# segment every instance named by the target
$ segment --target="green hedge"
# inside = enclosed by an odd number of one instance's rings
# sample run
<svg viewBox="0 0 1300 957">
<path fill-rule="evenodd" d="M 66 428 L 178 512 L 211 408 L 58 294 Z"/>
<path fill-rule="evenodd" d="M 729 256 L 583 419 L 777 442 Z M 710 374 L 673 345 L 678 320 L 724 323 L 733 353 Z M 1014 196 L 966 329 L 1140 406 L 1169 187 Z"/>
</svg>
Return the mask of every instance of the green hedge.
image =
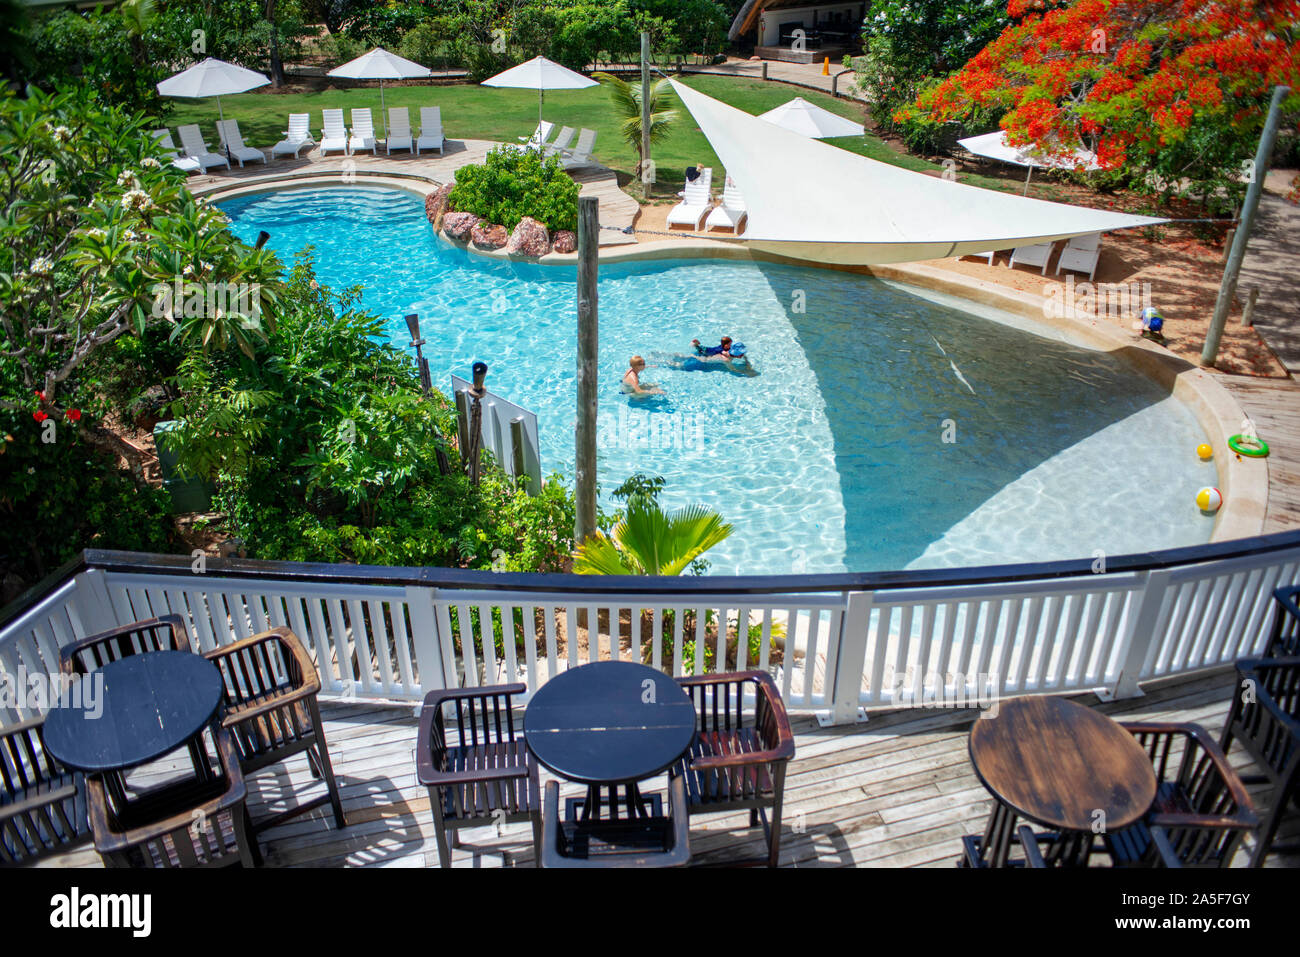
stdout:
<svg viewBox="0 0 1300 957">
<path fill-rule="evenodd" d="M 456 171 L 456 184 L 449 196 L 450 209 L 472 213 L 489 222 L 500 224 L 512 231 L 525 215 L 542 222 L 549 230 L 576 230 L 579 187 L 564 171 L 558 159 L 553 156 L 543 159 L 533 150 L 498 148 L 488 153 L 485 164 L 464 166 Z"/>
</svg>

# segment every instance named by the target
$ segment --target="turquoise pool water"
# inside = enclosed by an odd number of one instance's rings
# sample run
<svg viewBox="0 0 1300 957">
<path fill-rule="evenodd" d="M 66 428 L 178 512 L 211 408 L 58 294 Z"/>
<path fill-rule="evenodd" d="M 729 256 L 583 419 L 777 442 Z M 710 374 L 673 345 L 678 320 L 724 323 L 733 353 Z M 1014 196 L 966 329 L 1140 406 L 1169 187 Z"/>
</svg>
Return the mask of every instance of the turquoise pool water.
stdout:
<svg viewBox="0 0 1300 957">
<path fill-rule="evenodd" d="M 1087 557 L 1206 542 L 1214 525 L 1193 504 L 1196 489 L 1216 482 L 1215 467 L 1198 461 L 1193 448 L 1206 437 L 1189 410 L 1120 360 L 972 304 L 850 273 L 786 266 L 684 260 L 600 266 L 599 479 L 604 497 L 634 471 L 663 475 L 669 506 L 700 502 L 717 509 L 736 527 L 732 538 L 710 553 L 714 573 L 868 570 Z M 434 238 L 420 198 L 403 191 L 342 185 L 256 194 L 221 202 L 237 236 L 252 242 L 263 228 L 283 259 L 312 244 L 320 280 L 332 286 L 362 285 L 364 306 L 383 317 L 395 344 L 408 345 L 404 314 L 419 312 L 434 384 L 449 392 L 452 372 L 467 378 L 475 359 L 489 363 L 489 389 L 538 413 L 544 470 L 572 475 L 575 396 L 575 271 L 571 268 L 486 260 Z M 680 371 L 662 365 L 696 338 L 714 343 L 726 333 L 747 345 L 759 376 Z M 667 389 L 663 399 L 631 401 L 617 387 L 634 352 L 651 363 L 642 377 Z"/>
</svg>

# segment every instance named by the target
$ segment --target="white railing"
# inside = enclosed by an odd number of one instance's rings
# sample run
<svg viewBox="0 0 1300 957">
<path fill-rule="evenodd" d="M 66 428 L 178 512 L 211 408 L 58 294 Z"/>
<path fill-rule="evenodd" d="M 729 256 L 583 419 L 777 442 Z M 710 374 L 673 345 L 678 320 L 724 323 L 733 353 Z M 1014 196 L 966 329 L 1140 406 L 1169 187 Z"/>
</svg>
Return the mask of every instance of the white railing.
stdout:
<svg viewBox="0 0 1300 957">
<path fill-rule="evenodd" d="M 695 580 L 617 591 L 611 579 L 460 574 L 438 580 L 435 570 L 308 566 L 244 562 L 197 574 L 176 559 L 95 552 L 68 578 L 0 629 L 0 688 L 13 689 L 21 676 L 57 672 L 59 649 L 80 637 L 137 620 L 170 614 L 181 615 L 197 647 L 204 651 L 283 624 L 300 636 L 316 659 L 325 696 L 346 700 L 418 702 L 430 688 L 523 681 L 531 692 L 566 668 L 603 658 L 642 661 L 674 675 L 759 668 L 772 672 L 791 711 L 817 711 L 827 723 L 851 723 L 867 708 L 979 703 L 991 696 L 1092 690 L 1119 697 L 1139 694 L 1138 681 L 1212 667 L 1264 649 L 1272 620 L 1272 588 L 1295 581 L 1300 567 L 1300 534 L 1285 533 L 1216 558 L 1224 549 L 1180 550 L 1175 561 L 1114 560 L 1115 571 L 1087 575 L 1085 563 L 1069 563 L 1075 573 L 1062 578 L 1059 565 L 917 573 L 910 587 L 894 587 L 901 576 L 846 576 L 780 581 L 735 579 Z M 32 706 L 11 694 L 0 701 L 0 719 L 6 722 L 31 716 Z"/>
</svg>

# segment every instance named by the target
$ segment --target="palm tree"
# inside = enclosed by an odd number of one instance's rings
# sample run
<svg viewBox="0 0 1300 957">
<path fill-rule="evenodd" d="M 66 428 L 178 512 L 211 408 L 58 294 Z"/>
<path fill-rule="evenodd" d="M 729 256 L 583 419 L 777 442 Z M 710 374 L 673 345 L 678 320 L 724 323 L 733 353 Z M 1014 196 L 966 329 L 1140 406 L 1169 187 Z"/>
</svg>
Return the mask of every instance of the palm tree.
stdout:
<svg viewBox="0 0 1300 957">
<path fill-rule="evenodd" d="M 573 571 L 578 574 L 679 575 L 702 554 L 728 537 L 734 528 L 724 522 L 719 514 L 702 506 L 692 506 L 666 514 L 653 499 L 643 496 L 629 497 L 626 513 L 613 530 L 612 539 L 599 532 L 577 547 L 574 558 Z"/>
<path fill-rule="evenodd" d="M 624 118 L 619 132 L 638 154 L 636 173 L 638 179 L 642 179 L 642 168 L 648 157 L 642 154 L 642 127 L 641 90 L 639 84 L 631 84 L 621 78 L 605 72 L 597 72 L 591 76 L 608 88 L 616 110 Z M 678 117 L 677 111 L 663 108 L 669 92 L 668 79 L 662 79 L 651 85 L 649 95 L 650 140 L 652 144 L 661 140 L 670 132 L 671 125 Z"/>
</svg>

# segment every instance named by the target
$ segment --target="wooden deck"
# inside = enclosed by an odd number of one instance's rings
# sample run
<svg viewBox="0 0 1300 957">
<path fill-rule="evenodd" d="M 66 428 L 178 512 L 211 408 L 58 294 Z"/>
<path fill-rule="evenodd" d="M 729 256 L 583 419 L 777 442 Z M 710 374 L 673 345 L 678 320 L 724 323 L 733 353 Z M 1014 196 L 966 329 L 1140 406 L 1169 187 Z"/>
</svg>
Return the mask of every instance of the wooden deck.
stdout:
<svg viewBox="0 0 1300 957">
<path fill-rule="evenodd" d="M 1256 464 L 1268 469 L 1268 496 L 1263 533 L 1270 533 L 1300 527 L 1300 386 L 1292 379 L 1273 379 L 1223 375 L 1217 379 L 1231 393 L 1254 423 L 1259 434 L 1270 446 L 1270 455 Z"/>
<path fill-rule="evenodd" d="M 967 753 L 967 735 L 976 712 L 914 710 L 874 714 L 866 725 L 821 729 L 812 717 L 795 717 L 797 752 L 788 776 L 782 866 L 950 867 L 957 861 L 962 835 L 982 830 L 991 800 L 972 772 Z M 350 826 L 340 833 L 318 812 L 261 835 L 268 866 L 437 867 L 437 854 L 427 797 L 413 777 L 416 722 L 408 708 L 328 704 L 324 711 L 332 757 L 342 788 Z M 1118 719 L 1194 721 L 1219 736 L 1233 683 L 1230 669 L 1149 686 L 1144 697 L 1102 705 L 1091 693 L 1074 698 Z M 694 863 L 721 865 L 762 852 L 761 832 L 747 828 L 747 814 L 694 818 L 690 829 Z M 461 847 L 453 851 L 453 867 L 532 866 L 533 853 L 528 825 L 511 825 L 497 835 L 491 827 L 463 831 Z M 308 796 L 322 792 L 300 757 L 250 780 L 250 804 L 255 817 L 278 808 L 285 786 Z M 45 866 L 99 866 L 100 860 L 91 848 L 45 861 Z M 1300 812 L 1292 812 L 1280 837 L 1300 836 Z M 1268 866 L 1298 866 L 1300 858 L 1274 855 Z M 1240 749 L 1233 749 L 1233 764 L 1243 768 L 1250 764 Z M 580 793 L 577 786 L 566 784 L 564 793 Z M 1245 849 L 1234 863 L 1245 864 Z M 158 772 L 181 768 L 176 762 Z"/>
</svg>

